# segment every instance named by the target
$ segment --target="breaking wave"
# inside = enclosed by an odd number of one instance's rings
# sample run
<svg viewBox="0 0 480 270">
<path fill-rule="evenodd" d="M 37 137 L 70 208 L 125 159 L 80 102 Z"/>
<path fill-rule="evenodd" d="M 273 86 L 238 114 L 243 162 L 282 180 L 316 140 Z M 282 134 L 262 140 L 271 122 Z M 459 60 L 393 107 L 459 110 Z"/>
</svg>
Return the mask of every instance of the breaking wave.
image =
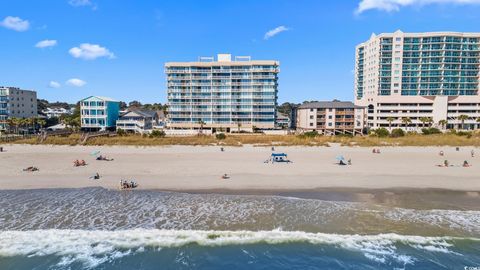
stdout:
<svg viewBox="0 0 480 270">
<path fill-rule="evenodd" d="M 336 248 L 362 253 L 365 258 L 377 263 L 385 263 L 392 260 L 404 264 L 413 264 L 416 259 L 411 256 L 398 252 L 398 247 L 403 246 L 423 252 L 447 254 L 458 254 L 453 250 L 456 241 L 467 241 L 480 242 L 479 238 L 435 237 L 411 236 L 395 234 L 361 235 L 347 235 L 274 230 L 270 231 L 219 231 L 138 229 L 113 231 L 65 230 L 48 229 L 50 230 L 16 231 L 6 231 L 0 232 L 0 257 L 20 257 L 57 256 L 61 257 L 58 266 L 64 266 L 74 263 L 80 263 L 89 269 L 109 261 L 150 250 L 160 250 L 164 248 L 179 248 L 194 245 L 206 247 L 264 244 L 271 245 L 301 243 L 317 246 L 332 246 Z"/>
</svg>

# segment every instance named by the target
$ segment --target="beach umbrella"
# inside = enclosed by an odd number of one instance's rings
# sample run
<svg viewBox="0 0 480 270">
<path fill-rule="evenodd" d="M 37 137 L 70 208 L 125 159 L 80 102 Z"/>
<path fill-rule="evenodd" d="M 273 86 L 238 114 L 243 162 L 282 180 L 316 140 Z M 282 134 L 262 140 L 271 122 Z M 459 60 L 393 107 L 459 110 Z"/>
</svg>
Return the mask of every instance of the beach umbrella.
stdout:
<svg viewBox="0 0 480 270">
<path fill-rule="evenodd" d="M 346 159 L 342 156 L 344 155 L 340 155 L 335 158 L 339 161 Z"/>
<path fill-rule="evenodd" d="M 101 153 L 100 152 L 99 150 L 94 150 L 96 151 L 93 151 L 89 154 L 92 156 L 96 156 Z"/>
</svg>

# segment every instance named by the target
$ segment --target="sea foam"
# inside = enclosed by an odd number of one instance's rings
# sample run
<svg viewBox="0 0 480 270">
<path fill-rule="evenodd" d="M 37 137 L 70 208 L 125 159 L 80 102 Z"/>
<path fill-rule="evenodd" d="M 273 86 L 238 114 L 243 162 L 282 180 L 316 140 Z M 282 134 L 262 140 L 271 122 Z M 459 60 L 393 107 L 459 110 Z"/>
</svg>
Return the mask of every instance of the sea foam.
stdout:
<svg viewBox="0 0 480 270">
<path fill-rule="evenodd" d="M 395 234 L 359 235 L 347 235 L 274 230 L 270 231 L 221 231 L 177 230 L 139 229 L 112 231 L 64 230 L 52 229 L 48 230 L 20 231 L 6 231 L 0 232 L 0 257 L 27 256 L 43 256 L 52 255 L 62 257 L 61 264 L 66 265 L 76 262 L 81 263 L 88 267 L 94 267 L 105 262 L 123 257 L 138 252 L 142 252 L 147 249 L 176 248 L 191 245 L 208 246 L 210 247 L 232 245 L 265 244 L 306 243 L 314 245 L 330 245 L 338 248 L 361 252 L 367 258 L 376 262 L 385 263 L 386 260 L 395 260 L 399 262 L 413 263 L 414 259 L 402 254 L 397 254 L 397 244 L 406 245 L 414 249 L 432 252 L 453 253 L 450 249 L 455 241 L 467 238 L 410 236 Z M 468 238 L 473 241 L 480 241 L 480 239 Z"/>
</svg>

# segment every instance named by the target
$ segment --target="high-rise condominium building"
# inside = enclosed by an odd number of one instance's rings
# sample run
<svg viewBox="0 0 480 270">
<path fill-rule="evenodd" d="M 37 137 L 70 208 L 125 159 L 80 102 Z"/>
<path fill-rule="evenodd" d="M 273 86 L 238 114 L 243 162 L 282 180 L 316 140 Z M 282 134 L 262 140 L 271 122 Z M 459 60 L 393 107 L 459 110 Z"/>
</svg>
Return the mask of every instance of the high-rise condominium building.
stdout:
<svg viewBox="0 0 480 270">
<path fill-rule="evenodd" d="M 234 131 L 238 129 L 251 129 L 255 127 L 265 129 L 271 129 L 275 127 L 275 118 L 276 114 L 279 62 L 267 60 L 252 60 L 248 57 L 236 57 L 232 60 L 231 54 L 219 54 L 216 61 L 211 57 L 202 57 L 196 62 L 172 62 L 164 64 L 167 77 L 168 114 L 168 127 L 173 128 L 210 128 L 214 131 L 221 129 L 225 131 Z"/>
<path fill-rule="evenodd" d="M 355 104 L 367 107 L 367 123 L 371 128 L 384 127 L 404 127 L 408 129 L 416 129 L 430 123 L 441 128 L 464 128 L 468 129 L 479 128 L 480 123 L 475 121 L 480 117 L 479 77 L 480 59 L 480 33 L 435 32 L 423 33 L 404 33 L 399 30 L 393 33 L 373 34 L 368 41 L 360 44 L 356 47 L 355 80 Z"/>
<path fill-rule="evenodd" d="M 38 116 L 37 107 L 37 96 L 35 91 L 23 90 L 19 88 L 13 87 L 6 87 L 0 86 L 0 131 L 7 130 L 7 120 L 12 117 L 19 118 L 30 118 Z"/>
</svg>

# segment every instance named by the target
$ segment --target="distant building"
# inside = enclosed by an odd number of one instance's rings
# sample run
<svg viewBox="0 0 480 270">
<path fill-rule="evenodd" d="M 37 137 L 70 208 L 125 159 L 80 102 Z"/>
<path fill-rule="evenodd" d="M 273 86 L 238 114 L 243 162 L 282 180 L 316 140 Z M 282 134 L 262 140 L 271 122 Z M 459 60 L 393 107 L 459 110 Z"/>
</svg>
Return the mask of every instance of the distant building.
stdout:
<svg viewBox="0 0 480 270">
<path fill-rule="evenodd" d="M 248 57 L 236 57 L 233 61 L 230 54 L 219 54 L 216 62 L 212 57 L 202 57 L 196 62 L 172 62 L 164 64 L 167 77 L 168 118 L 167 124 L 169 128 L 180 129 L 198 129 L 202 127 L 214 131 L 218 129 L 229 131 L 238 129 L 251 130 L 255 127 L 262 129 L 275 129 L 275 124 L 278 84 L 279 62 L 271 60 L 252 60 Z"/>
<path fill-rule="evenodd" d="M 52 118 L 56 117 L 57 118 L 63 115 L 69 115 L 73 114 L 73 109 L 57 108 L 47 108 L 43 110 L 42 109 L 42 114 L 43 114 L 48 118 Z"/>
<path fill-rule="evenodd" d="M 287 129 L 291 127 L 291 121 L 290 117 L 286 114 L 285 114 L 278 112 L 277 111 L 276 120 L 276 126 L 280 128 Z"/>
<path fill-rule="evenodd" d="M 38 116 L 37 109 L 37 95 L 35 91 L 25 90 L 19 88 L 13 87 L 6 87 L 0 86 L 0 131 L 8 130 L 7 120 L 14 117 L 17 118 L 30 118 Z"/>
<path fill-rule="evenodd" d="M 360 134 L 363 132 L 364 124 L 364 107 L 356 106 L 351 102 L 335 101 L 325 101 L 323 102 L 313 102 L 305 103 L 299 106 L 296 111 L 296 128 L 300 131 L 316 131 L 322 134 L 328 135 L 345 134 Z"/>
<path fill-rule="evenodd" d="M 119 117 L 120 106 L 120 102 L 105 97 L 91 96 L 80 101 L 81 125 L 81 129 L 87 131 L 94 131 L 115 130 L 116 122 Z"/>
<path fill-rule="evenodd" d="M 441 127 L 447 122 L 446 128 L 463 128 L 461 115 L 466 115 L 468 119 L 464 120 L 466 129 L 480 128 L 480 123 L 475 121 L 480 117 L 479 75 L 480 67 L 480 33 L 441 32 L 407 33 L 397 31 L 393 33 L 372 34 L 370 39 L 356 46 L 355 77 L 355 104 L 367 107 L 367 125 L 372 128 L 387 127 L 415 130 L 423 126 L 426 119 L 431 120 L 434 126 Z"/>
<path fill-rule="evenodd" d="M 158 117 L 157 112 L 153 111 L 143 110 L 133 110 L 129 111 L 122 115 L 120 117 L 116 122 L 117 130 L 119 129 L 124 130 L 128 132 L 144 134 L 150 132 L 158 123 Z"/>
</svg>

